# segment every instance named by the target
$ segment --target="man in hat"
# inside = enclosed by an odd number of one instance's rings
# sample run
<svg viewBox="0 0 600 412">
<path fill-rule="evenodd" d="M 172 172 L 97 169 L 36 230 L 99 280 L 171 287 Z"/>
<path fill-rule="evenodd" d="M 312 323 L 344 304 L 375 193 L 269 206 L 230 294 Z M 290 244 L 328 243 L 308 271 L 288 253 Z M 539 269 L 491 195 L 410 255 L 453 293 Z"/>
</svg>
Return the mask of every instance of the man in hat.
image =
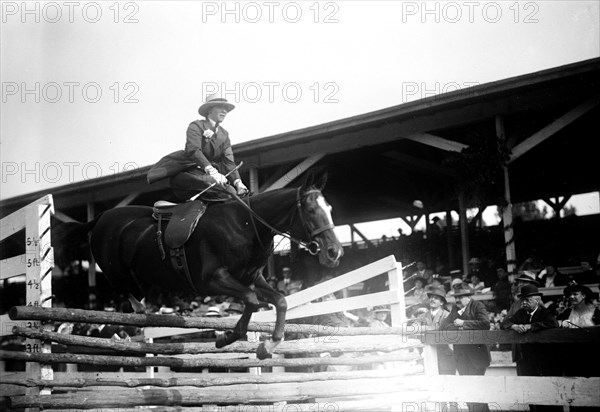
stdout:
<svg viewBox="0 0 600 412">
<path fill-rule="evenodd" d="M 490 330 L 490 323 L 488 313 L 483 303 L 472 299 L 473 292 L 471 289 L 463 288 L 455 291 L 454 295 L 456 302 L 452 309 L 451 313 L 442 321 L 441 328 L 444 330 Z M 454 344 L 454 355 L 456 363 L 456 368 L 460 375 L 484 375 L 486 370 L 490 363 L 491 359 L 488 346 L 484 344 Z M 489 411 L 487 403 L 467 403 L 469 411 Z"/>
<path fill-rule="evenodd" d="M 539 286 L 534 272 L 525 270 L 527 271 L 518 271 L 518 275 L 515 279 L 513 297 L 513 301 L 509 309 L 505 318 L 508 318 L 514 315 L 517 311 L 521 309 L 521 301 L 519 297 L 519 292 L 523 286 L 528 285 L 532 285 Z"/>
<path fill-rule="evenodd" d="M 184 200 L 204 190 L 214 183 L 242 196 L 248 194 L 248 189 L 243 183 L 237 170 L 228 132 L 221 125 L 227 114 L 236 107 L 220 96 L 214 94 L 207 97 L 206 102 L 199 107 L 198 112 L 205 120 L 194 120 L 188 127 L 185 151 L 196 166 L 182 171 L 171 178 L 170 184 L 176 196 Z M 204 199 L 212 199 L 214 195 L 206 195 Z M 228 181 L 236 190 L 227 185 Z"/>
<path fill-rule="evenodd" d="M 506 330 L 512 330 L 520 334 L 535 332 L 540 330 L 559 327 L 557 321 L 554 315 L 543 305 L 541 297 L 543 295 L 535 284 L 527 284 L 522 287 L 519 296 L 521 307 L 516 313 L 511 316 L 506 318 L 501 324 L 501 329 Z M 550 344 L 517 344 L 515 350 L 515 360 L 517 364 L 517 374 L 520 376 L 552 376 L 556 371 L 556 364 L 552 359 L 553 349 Z"/>
<path fill-rule="evenodd" d="M 278 282 L 277 285 L 277 290 L 281 292 L 285 295 L 289 295 L 289 289 L 291 286 L 293 281 L 292 280 L 292 272 L 290 268 L 288 267 L 283 267 L 282 271 L 282 275 L 283 279 Z"/>
</svg>

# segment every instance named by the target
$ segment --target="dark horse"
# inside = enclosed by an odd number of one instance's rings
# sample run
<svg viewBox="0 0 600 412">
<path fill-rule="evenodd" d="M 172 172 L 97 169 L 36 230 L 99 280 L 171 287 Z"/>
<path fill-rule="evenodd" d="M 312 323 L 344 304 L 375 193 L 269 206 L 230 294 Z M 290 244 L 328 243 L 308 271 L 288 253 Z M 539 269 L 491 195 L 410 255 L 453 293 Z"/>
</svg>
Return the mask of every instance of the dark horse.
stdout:
<svg viewBox="0 0 600 412">
<path fill-rule="evenodd" d="M 212 204 L 207 209 L 185 245 L 185 250 L 194 290 L 207 295 L 228 295 L 244 301 L 245 309 L 234 329 L 219 336 L 216 343 L 217 347 L 228 345 L 245 335 L 252 313 L 270 303 L 276 307 L 276 323 L 271 341 L 263 342 L 257 350 L 257 356 L 263 360 L 282 339 L 287 307 L 285 297 L 268 284 L 262 274 L 272 247 L 274 229 L 306 242 L 316 242 L 320 264 L 330 267 L 338 266 L 343 250 L 334 232 L 330 206 L 321 193 L 324 179 L 320 181 L 312 186 L 306 183 L 301 188 L 284 188 L 251 196 L 243 201 L 247 206 L 236 200 Z M 157 223 L 152 216 L 152 208 L 143 206 L 126 206 L 108 210 L 92 221 L 79 228 L 80 233 L 91 231 L 90 243 L 92 254 L 113 288 L 129 297 L 135 311 L 144 311 L 143 298 L 154 288 L 171 291 L 190 291 L 191 285 L 175 272 L 168 257 L 163 260 L 157 244 Z"/>
</svg>

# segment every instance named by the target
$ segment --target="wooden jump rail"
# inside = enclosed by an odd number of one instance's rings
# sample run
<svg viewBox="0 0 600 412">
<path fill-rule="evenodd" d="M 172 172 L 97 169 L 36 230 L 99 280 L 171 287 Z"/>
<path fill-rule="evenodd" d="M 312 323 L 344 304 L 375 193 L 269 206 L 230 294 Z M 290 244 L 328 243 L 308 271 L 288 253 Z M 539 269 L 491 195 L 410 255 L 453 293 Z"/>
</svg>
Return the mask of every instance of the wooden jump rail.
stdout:
<svg viewBox="0 0 600 412">
<path fill-rule="evenodd" d="M 151 326 L 156 327 L 168 327 L 225 330 L 231 329 L 235 326 L 237 319 L 201 317 L 186 317 L 170 315 L 146 314 L 130 314 L 114 312 L 84 310 L 80 309 L 52 308 L 40 308 L 24 306 L 10 308 L 9 315 L 10 319 L 18 320 L 56 321 L 82 323 L 101 323 L 143 327 Z M 326 337 L 333 336 L 389 335 L 414 334 L 418 332 L 416 328 L 410 326 L 383 328 L 353 327 L 341 327 L 325 325 L 311 325 L 289 323 L 285 325 L 285 333 L 300 333 L 309 335 Z M 249 331 L 270 333 L 274 327 L 274 323 L 268 322 L 251 322 L 248 326 Z"/>
</svg>

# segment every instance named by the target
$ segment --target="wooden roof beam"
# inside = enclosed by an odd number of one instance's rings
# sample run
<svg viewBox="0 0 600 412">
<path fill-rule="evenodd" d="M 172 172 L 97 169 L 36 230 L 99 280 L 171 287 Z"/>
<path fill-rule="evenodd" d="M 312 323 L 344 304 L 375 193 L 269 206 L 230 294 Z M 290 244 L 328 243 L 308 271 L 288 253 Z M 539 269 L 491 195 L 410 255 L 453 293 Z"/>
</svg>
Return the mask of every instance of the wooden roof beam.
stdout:
<svg viewBox="0 0 600 412">
<path fill-rule="evenodd" d="M 446 139 L 438 136 L 427 133 L 417 133 L 406 137 L 406 139 L 434 147 L 445 151 L 449 151 L 460 152 L 464 149 L 468 148 L 469 146 L 465 144 L 458 142 Z"/>
<path fill-rule="evenodd" d="M 322 158 L 325 156 L 325 153 L 318 153 L 304 159 L 263 191 L 265 192 L 285 187 L 292 181 L 298 177 L 315 164 Z"/>
<path fill-rule="evenodd" d="M 513 148 L 510 160 L 507 162 L 510 164 L 529 151 L 577 119 L 597 106 L 600 102 L 600 96 L 595 96 L 579 105 L 554 121 L 519 144 Z"/>
</svg>

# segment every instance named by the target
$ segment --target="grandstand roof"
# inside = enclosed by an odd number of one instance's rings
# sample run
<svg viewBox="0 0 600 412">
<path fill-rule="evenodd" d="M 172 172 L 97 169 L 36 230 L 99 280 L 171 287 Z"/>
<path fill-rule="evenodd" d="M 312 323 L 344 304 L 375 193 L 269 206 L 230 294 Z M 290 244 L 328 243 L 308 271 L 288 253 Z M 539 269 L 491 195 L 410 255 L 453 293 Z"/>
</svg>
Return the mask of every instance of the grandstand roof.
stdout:
<svg viewBox="0 0 600 412">
<path fill-rule="evenodd" d="M 256 168 L 260 189 L 265 189 L 295 169 L 314 163 L 327 169 L 331 178 L 324 193 L 335 208 L 334 219 L 338 225 L 410 215 L 416 211 L 413 201 L 419 198 L 429 212 L 457 209 L 456 184 L 461 178 L 448 162 L 449 154 L 458 153 L 465 147 L 476 146 L 489 137 L 496 142 L 497 125 L 502 122 L 513 158 L 509 165 L 512 202 L 547 198 L 596 191 L 600 186 L 600 174 L 595 173 L 597 159 L 593 136 L 599 135 L 600 62 L 597 58 L 472 87 L 347 118 L 234 145 L 236 160 L 245 162 L 241 172 L 247 182 L 250 168 Z M 159 199 L 170 197 L 165 181 L 148 186 L 145 177 L 149 165 L 136 170 L 62 186 L 3 200 L 0 205 L 3 216 L 48 193 L 53 193 L 56 210 L 77 220 L 86 220 L 89 204 L 93 204 L 96 213 L 119 204 L 150 204 Z M 488 202 L 502 198 L 503 182 L 490 182 Z"/>
</svg>

